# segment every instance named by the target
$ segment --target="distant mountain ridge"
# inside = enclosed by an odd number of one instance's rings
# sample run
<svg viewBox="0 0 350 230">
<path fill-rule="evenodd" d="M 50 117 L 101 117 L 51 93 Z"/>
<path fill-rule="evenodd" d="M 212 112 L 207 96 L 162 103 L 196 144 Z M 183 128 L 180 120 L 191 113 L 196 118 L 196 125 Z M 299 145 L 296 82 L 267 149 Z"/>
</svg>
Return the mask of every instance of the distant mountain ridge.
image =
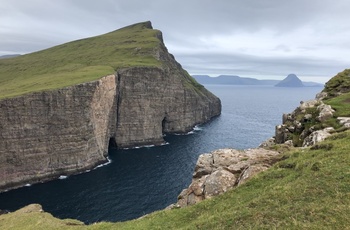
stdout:
<svg viewBox="0 0 350 230">
<path fill-rule="evenodd" d="M 196 79 L 200 84 L 209 84 L 230 85 L 267 85 L 274 86 L 281 82 L 281 80 L 261 80 L 253 78 L 240 77 L 235 75 L 221 75 L 217 77 L 211 77 L 207 75 L 192 75 L 192 77 Z M 320 83 L 314 82 L 302 82 L 302 84 L 306 87 L 322 87 L 325 85 Z"/>
</svg>

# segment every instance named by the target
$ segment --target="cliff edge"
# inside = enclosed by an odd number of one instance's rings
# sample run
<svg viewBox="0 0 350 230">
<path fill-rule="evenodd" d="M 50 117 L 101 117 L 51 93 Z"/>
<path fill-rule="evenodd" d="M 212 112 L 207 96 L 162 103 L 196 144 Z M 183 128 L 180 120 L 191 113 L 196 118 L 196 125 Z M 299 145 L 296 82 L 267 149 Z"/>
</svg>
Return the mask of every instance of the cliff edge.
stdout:
<svg viewBox="0 0 350 230">
<path fill-rule="evenodd" d="M 167 50 L 163 42 L 161 31 L 152 29 L 150 21 L 133 25 L 101 36 L 80 40 L 35 53 L 5 60 L 0 63 L 7 68 L 0 70 L 3 91 L 0 96 L 0 185 L 0 191 L 17 187 L 29 183 L 35 183 L 87 170 L 107 161 L 108 147 L 112 145 L 121 148 L 164 143 L 163 134 L 187 132 L 195 125 L 206 122 L 221 113 L 221 104 L 219 99 L 194 80 L 188 74 Z M 17 82 L 17 88 L 11 91 L 14 86 L 13 82 Z M 21 74 L 23 66 L 27 68 L 25 73 Z M 51 76 L 45 68 L 52 69 Z"/>
</svg>

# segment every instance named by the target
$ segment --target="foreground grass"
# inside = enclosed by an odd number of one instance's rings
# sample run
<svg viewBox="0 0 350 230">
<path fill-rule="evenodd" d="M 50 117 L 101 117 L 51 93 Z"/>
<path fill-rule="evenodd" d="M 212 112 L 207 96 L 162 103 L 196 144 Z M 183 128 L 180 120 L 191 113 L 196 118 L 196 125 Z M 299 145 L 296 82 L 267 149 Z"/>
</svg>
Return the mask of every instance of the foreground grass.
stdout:
<svg viewBox="0 0 350 230">
<path fill-rule="evenodd" d="M 22 94 L 50 89 L 55 89 L 80 83 L 91 81 L 113 73 L 120 68 L 136 66 L 159 66 L 160 62 L 155 59 L 154 53 L 161 42 L 157 37 L 160 31 L 147 28 L 146 23 L 139 23 L 110 33 L 95 37 L 79 40 L 61 45 L 45 50 L 9 59 L 0 59 L 0 99 L 17 96 Z"/>
<path fill-rule="evenodd" d="M 332 136 L 324 142 L 311 149 L 301 149 L 290 151 L 284 154 L 283 160 L 240 187 L 225 194 L 187 208 L 156 212 L 141 219 L 120 223 L 99 223 L 87 226 L 68 220 L 59 220 L 46 213 L 13 213 L 0 216 L 0 229 L 142 229 L 276 229 L 349 229 L 350 215 L 350 132 L 344 132 Z"/>
<path fill-rule="evenodd" d="M 325 101 L 325 103 L 331 105 L 334 110 L 335 108 L 336 113 L 335 114 L 336 117 L 350 117 L 350 93 L 346 93 L 344 94 L 343 94 L 334 98 Z"/>
</svg>

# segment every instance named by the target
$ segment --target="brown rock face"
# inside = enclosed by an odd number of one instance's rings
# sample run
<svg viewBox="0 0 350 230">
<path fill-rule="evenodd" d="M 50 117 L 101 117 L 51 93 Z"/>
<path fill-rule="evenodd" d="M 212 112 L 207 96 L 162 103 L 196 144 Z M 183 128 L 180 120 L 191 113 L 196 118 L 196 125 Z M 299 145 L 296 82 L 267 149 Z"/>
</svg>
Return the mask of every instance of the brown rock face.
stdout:
<svg viewBox="0 0 350 230">
<path fill-rule="evenodd" d="M 233 149 L 222 149 L 216 150 L 208 154 L 203 154 L 199 156 L 193 175 L 192 183 L 190 184 L 188 188 L 183 190 L 178 197 L 177 203 L 170 206 L 167 208 L 182 207 L 192 205 L 206 199 L 219 195 L 244 183 L 258 173 L 264 171 L 270 167 L 273 163 L 277 161 L 279 157 L 279 153 L 275 151 L 272 151 L 261 148 L 256 148 L 241 151 Z"/>
<path fill-rule="evenodd" d="M 186 87 L 186 73 L 181 71 L 176 72 L 171 68 L 134 68 L 122 70 L 118 72 L 119 84 L 118 107 L 117 119 L 118 120 L 115 139 L 119 147 L 128 147 L 137 145 L 158 144 L 163 143 L 163 133 L 181 133 L 190 131 L 194 125 L 207 121 L 214 116 L 219 115 L 221 108 L 219 100 L 204 88 L 197 89 L 191 86 Z"/>
<path fill-rule="evenodd" d="M 77 85 L 56 90 L 34 93 L 14 98 L 0 100 L 0 190 L 13 188 L 29 183 L 34 183 L 56 178 L 60 175 L 74 174 L 92 168 L 101 163 L 106 161 L 110 141 L 120 148 L 163 143 L 163 134 L 188 132 L 197 124 L 206 122 L 221 113 L 221 105 L 220 100 L 192 79 L 167 51 L 163 44 L 154 50 L 154 57 L 160 61 L 161 65 L 152 67 L 137 67 L 121 69 L 114 75 L 104 77 L 97 81 Z"/>
<path fill-rule="evenodd" d="M 87 83 L 48 92 L 40 92 L 20 97 L 2 100 L 0 102 L 0 188 L 9 188 L 18 186 L 24 183 L 33 183 L 57 177 L 62 174 L 69 174 L 88 169 L 106 161 L 109 139 L 116 127 L 116 85 L 115 76 L 111 75 L 94 82 Z"/>
</svg>

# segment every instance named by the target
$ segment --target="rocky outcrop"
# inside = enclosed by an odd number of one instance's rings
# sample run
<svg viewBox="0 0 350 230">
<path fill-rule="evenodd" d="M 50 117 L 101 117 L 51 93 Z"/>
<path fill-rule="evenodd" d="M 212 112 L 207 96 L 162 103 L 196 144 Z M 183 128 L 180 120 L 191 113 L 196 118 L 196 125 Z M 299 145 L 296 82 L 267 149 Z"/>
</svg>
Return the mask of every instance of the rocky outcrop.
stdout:
<svg viewBox="0 0 350 230">
<path fill-rule="evenodd" d="M 302 147 L 307 147 L 315 145 L 320 142 L 324 141 L 326 138 L 330 136 L 332 132 L 335 132 L 334 128 L 330 127 L 329 127 L 322 130 L 318 130 L 313 132 L 308 136 L 304 139 Z"/>
<path fill-rule="evenodd" d="M 350 129 L 350 117 L 338 117 L 337 119 L 341 125 L 344 125 L 342 126 L 348 129 Z"/>
<path fill-rule="evenodd" d="M 283 124 L 276 126 L 274 139 L 276 144 L 282 144 L 288 142 L 292 142 L 294 146 L 310 146 L 324 138 L 330 133 L 329 129 L 319 130 L 320 124 L 333 117 L 334 111 L 330 105 L 324 104 L 321 98 L 325 97 L 326 95 L 317 94 L 317 99 L 304 102 L 302 101 L 299 106 L 291 113 L 287 114 L 283 114 L 282 120 Z M 261 146 L 266 146 L 268 142 L 264 142 Z M 314 134 L 311 136 L 309 135 Z"/>
<path fill-rule="evenodd" d="M 87 170 L 107 161 L 108 147 L 112 144 L 120 148 L 164 143 L 163 134 L 188 132 L 197 124 L 206 122 L 221 113 L 221 105 L 220 100 L 191 78 L 188 74 L 167 50 L 162 40 L 160 31 L 156 37 L 162 42 L 152 50 L 154 58 L 161 64 L 148 67 L 133 67 L 119 69 L 113 74 L 96 81 L 76 85 L 60 89 L 33 93 L 22 96 L 0 100 L 0 191 L 30 183 L 35 183 L 56 178 L 63 174 L 68 175 Z"/>
<path fill-rule="evenodd" d="M 188 188 L 183 190 L 178 197 L 178 202 L 168 207 L 170 208 L 179 207 L 183 207 L 194 204 L 206 199 L 216 196 L 244 183 L 258 173 L 268 169 L 272 164 L 278 160 L 279 152 L 267 150 L 262 148 L 257 148 L 255 149 L 250 149 L 241 151 L 233 149 L 224 149 L 216 150 L 208 154 L 203 154 L 199 156 L 193 175 L 192 183 L 190 184 Z"/>
</svg>

